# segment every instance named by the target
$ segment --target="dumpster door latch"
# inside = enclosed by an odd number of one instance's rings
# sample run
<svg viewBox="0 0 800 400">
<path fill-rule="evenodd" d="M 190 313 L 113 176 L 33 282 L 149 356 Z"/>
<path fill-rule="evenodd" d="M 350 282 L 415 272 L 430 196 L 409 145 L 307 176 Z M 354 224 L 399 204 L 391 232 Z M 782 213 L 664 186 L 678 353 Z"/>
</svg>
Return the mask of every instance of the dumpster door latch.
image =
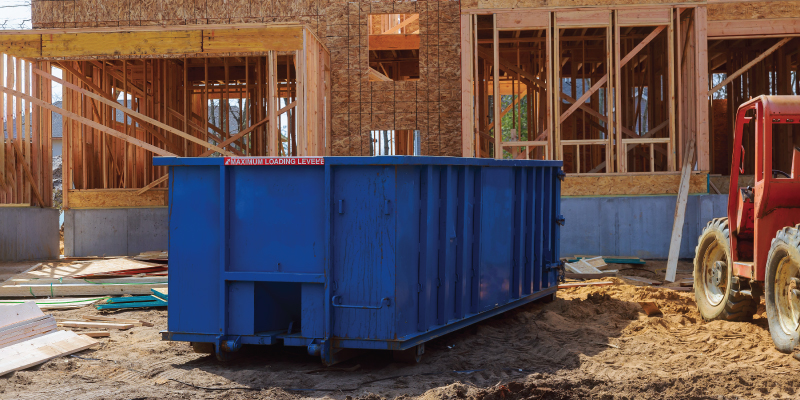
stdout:
<svg viewBox="0 0 800 400">
<path fill-rule="evenodd" d="M 371 306 L 349 305 L 343 305 L 341 296 L 337 295 L 332 297 L 332 307 L 344 308 L 365 309 L 380 309 L 385 306 L 387 307 L 391 306 L 391 302 L 390 298 L 386 297 L 382 298 L 380 303 L 376 306 Z"/>
</svg>

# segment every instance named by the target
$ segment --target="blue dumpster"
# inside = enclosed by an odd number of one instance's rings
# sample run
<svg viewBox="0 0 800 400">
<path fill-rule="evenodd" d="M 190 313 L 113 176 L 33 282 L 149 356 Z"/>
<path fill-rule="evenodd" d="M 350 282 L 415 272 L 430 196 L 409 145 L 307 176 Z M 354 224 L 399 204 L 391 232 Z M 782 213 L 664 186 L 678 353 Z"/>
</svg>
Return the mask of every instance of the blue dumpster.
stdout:
<svg viewBox="0 0 800 400">
<path fill-rule="evenodd" d="M 509 160 L 435 157 L 382 156 L 378 157 L 298 157 L 154 158 L 156 166 L 169 166 L 169 304 L 168 331 L 161 332 L 164 340 L 211 343 L 220 359 L 244 344 L 303 346 L 329 365 L 353 356 L 360 349 L 392 350 L 401 358 L 418 360 L 426 341 L 547 296 L 554 296 L 563 267 L 559 261 L 560 181 L 563 177 L 560 161 Z"/>
</svg>

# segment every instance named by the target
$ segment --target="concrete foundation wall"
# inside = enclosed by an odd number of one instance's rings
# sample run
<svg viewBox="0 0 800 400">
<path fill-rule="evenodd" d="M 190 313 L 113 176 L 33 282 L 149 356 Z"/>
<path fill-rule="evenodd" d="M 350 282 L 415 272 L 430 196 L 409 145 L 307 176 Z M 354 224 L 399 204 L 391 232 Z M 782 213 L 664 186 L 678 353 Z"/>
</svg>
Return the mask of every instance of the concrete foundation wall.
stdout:
<svg viewBox="0 0 800 400">
<path fill-rule="evenodd" d="M 15 261 L 59 258 L 59 211 L 51 208 L 25 207 L 0 207 L 0 261 Z"/>
<path fill-rule="evenodd" d="M 70 210 L 65 211 L 65 256 L 113 256 L 136 255 L 145 251 L 168 250 L 168 208 L 157 208 L 92 209 Z"/>
<path fill-rule="evenodd" d="M 639 196 L 635 197 L 562 198 L 562 213 L 566 218 L 566 224 L 561 231 L 561 256 L 571 256 L 575 254 L 633 256 L 650 259 L 666 259 L 668 255 L 676 196 Z M 163 250 L 168 249 L 168 208 L 132 208 L 118 209 L 69 210 L 65 212 L 65 256 L 108 256 L 135 255 L 144 251 Z M 712 219 L 726 215 L 727 195 L 689 195 L 684 226 L 680 257 L 693 258 L 697 239 L 706 223 Z M 55 255 L 58 249 L 57 234 L 58 213 L 51 209 L 55 246 Z M 0 231 L 0 240 L 5 232 Z"/>
<path fill-rule="evenodd" d="M 562 199 L 562 213 L 566 218 L 566 224 L 561 230 L 561 256 L 571 256 L 576 254 L 616 256 L 634 256 L 650 259 L 666 259 L 668 255 L 675 210 L 676 196 L 641 196 L 637 197 L 620 197 L 566 198 Z M 727 213 L 727 195 L 689 195 L 685 216 L 680 253 L 680 258 L 693 258 L 697 240 L 707 222 L 714 218 L 725 217 Z"/>
</svg>

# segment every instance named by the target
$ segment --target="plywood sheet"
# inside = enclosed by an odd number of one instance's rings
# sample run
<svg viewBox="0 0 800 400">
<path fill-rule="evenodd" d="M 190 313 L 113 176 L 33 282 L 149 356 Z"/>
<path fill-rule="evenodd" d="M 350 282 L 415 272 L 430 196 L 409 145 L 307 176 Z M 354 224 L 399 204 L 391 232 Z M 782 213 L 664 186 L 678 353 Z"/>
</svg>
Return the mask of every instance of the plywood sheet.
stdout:
<svg viewBox="0 0 800 400">
<path fill-rule="evenodd" d="M 654 8 L 652 9 L 645 9 L 623 10 L 618 11 L 620 25 L 625 26 L 638 26 L 661 25 L 669 24 L 671 8 Z"/>
<path fill-rule="evenodd" d="M 549 23 L 550 16 L 549 12 L 537 11 L 517 11 L 513 12 L 496 13 L 496 21 L 498 29 L 518 29 L 541 28 L 546 28 Z"/>
<path fill-rule="evenodd" d="M 571 11 L 557 12 L 556 15 L 557 24 L 559 27 L 574 26 L 587 26 L 610 25 L 610 11 L 604 10 L 602 11 Z"/>
<path fill-rule="evenodd" d="M 0 35 L 0 53 L 4 53 L 19 57 L 37 57 L 41 56 L 41 35 L 33 34 L 25 34 L 23 35 Z"/>
<path fill-rule="evenodd" d="M 42 35 L 42 57 L 59 57 L 111 55 L 137 55 L 160 54 L 189 53 L 197 53 L 202 51 L 202 32 L 198 30 L 188 31 L 126 32 L 78 33 Z"/>
<path fill-rule="evenodd" d="M 140 195 L 135 194 L 139 189 L 99 189 L 95 190 L 69 190 L 69 204 L 72 209 L 90 208 L 143 207 L 156 207 L 168 205 L 168 195 L 166 189 L 152 189 Z"/>
<path fill-rule="evenodd" d="M 278 27 L 243 29 L 203 30 L 203 52 L 209 53 L 232 52 L 261 52 L 273 50 L 282 51 L 299 50 L 303 48 L 303 26 L 291 26 L 289 27 Z"/>
<path fill-rule="evenodd" d="M 757 2 L 738 2 L 714 4 L 710 4 L 707 8 L 709 21 L 724 20 L 752 20 L 769 19 L 796 18 L 800 17 L 800 1 L 761 1 Z"/>
<path fill-rule="evenodd" d="M 750 36 L 759 35 L 759 36 L 768 35 L 776 36 L 779 35 L 793 35 L 800 34 L 800 18 L 789 18 L 785 19 L 755 20 L 740 20 L 708 21 L 708 38 L 718 38 Z"/>
<path fill-rule="evenodd" d="M 674 174 L 630 175 L 618 175 L 614 174 L 585 176 L 579 175 L 568 175 L 562 185 L 562 196 L 609 196 L 632 195 L 654 195 L 677 194 L 681 177 L 679 173 Z M 707 174 L 691 174 L 689 194 L 708 194 Z"/>
</svg>

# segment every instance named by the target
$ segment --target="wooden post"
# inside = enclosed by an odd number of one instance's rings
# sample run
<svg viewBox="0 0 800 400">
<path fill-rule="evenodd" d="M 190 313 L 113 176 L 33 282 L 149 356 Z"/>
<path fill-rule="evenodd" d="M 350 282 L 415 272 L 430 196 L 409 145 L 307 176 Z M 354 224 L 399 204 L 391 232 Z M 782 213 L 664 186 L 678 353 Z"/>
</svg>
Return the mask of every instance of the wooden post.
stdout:
<svg viewBox="0 0 800 400">
<path fill-rule="evenodd" d="M 689 146 L 682 168 L 680 185 L 678 191 L 671 239 L 668 256 L 668 261 L 665 280 L 674 283 L 676 274 L 682 236 L 682 232 L 684 223 L 686 205 L 688 200 L 688 196 L 692 166 L 692 161 L 694 157 L 694 140 L 690 140 Z"/>
<path fill-rule="evenodd" d="M 497 29 L 497 14 L 493 14 L 493 95 L 493 109 L 494 131 L 494 159 L 503 159 L 502 142 L 501 99 L 499 79 L 499 69 L 500 65 L 499 56 L 499 33 Z"/>
<path fill-rule="evenodd" d="M 461 81 L 462 93 L 462 157 L 474 157 L 475 153 L 474 149 L 475 145 L 474 118 L 474 95 L 473 90 L 474 84 L 472 67 L 474 63 L 470 57 L 473 53 L 472 46 L 472 41 L 473 33 L 471 29 L 470 19 L 473 17 L 469 14 L 461 14 L 461 41 L 462 55 L 461 59 L 462 77 Z"/>
<path fill-rule="evenodd" d="M 267 124 L 268 144 L 269 155 L 274 157 L 280 155 L 280 139 L 278 135 L 278 128 L 279 128 L 276 110 L 278 106 L 277 91 L 277 55 L 276 51 L 268 51 L 268 71 L 269 77 L 268 82 L 267 109 L 269 120 Z"/>
<path fill-rule="evenodd" d="M 709 107 L 709 98 L 706 91 L 709 89 L 708 78 L 707 25 L 707 8 L 704 6 L 700 6 L 695 9 L 695 35 L 696 47 L 695 66 L 697 74 L 696 93 L 696 105 L 697 109 L 696 126 L 697 137 L 695 143 L 697 150 L 697 159 L 698 169 L 702 171 L 707 171 L 710 169 L 709 156 L 709 123 L 708 119 Z"/>
</svg>

